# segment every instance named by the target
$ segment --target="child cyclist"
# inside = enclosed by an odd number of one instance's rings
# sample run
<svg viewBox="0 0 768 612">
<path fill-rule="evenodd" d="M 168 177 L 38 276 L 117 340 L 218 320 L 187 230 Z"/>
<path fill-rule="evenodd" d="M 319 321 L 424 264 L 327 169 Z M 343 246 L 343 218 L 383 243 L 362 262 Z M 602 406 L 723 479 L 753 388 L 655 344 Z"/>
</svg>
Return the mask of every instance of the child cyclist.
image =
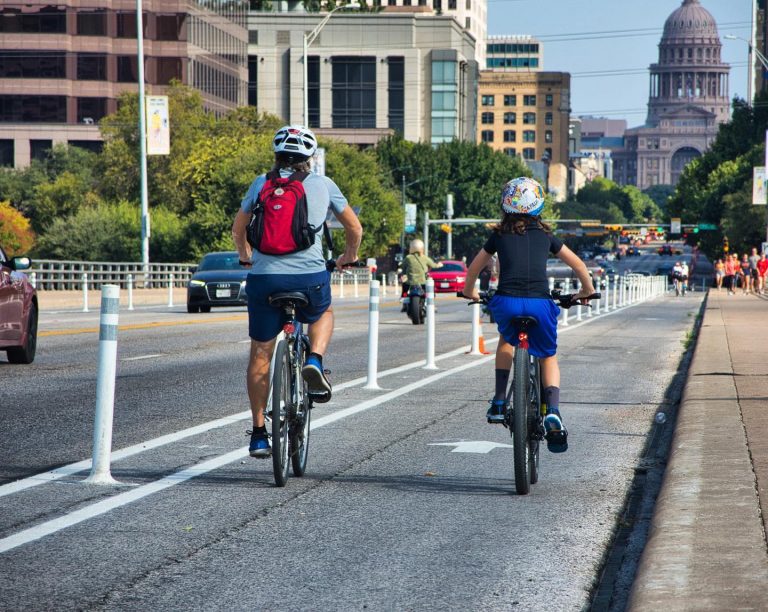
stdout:
<svg viewBox="0 0 768 612">
<path fill-rule="evenodd" d="M 551 452 L 563 452 L 567 450 L 567 431 L 563 424 L 559 409 L 560 373 L 556 356 L 558 307 L 551 298 L 546 271 L 547 260 L 550 252 L 572 268 L 581 283 L 581 288 L 574 297 L 584 299 L 596 292 L 585 263 L 557 238 L 540 217 L 545 201 L 544 191 L 540 184 L 531 178 L 521 177 L 512 180 L 504 186 L 501 197 L 502 217 L 485 244 L 472 261 L 467 273 L 464 296 L 474 299 L 480 299 L 474 283 L 495 253 L 498 258 L 499 273 L 498 288 L 488 306 L 495 319 L 500 335 L 495 358 L 495 393 L 487 414 L 488 423 L 503 423 L 508 406 L 506 394 L 513 357 L 514 345 L 518 343 L 517 333 L 510 320 L 517 316 L 534 316 L 539 323 L 529 331 L 530 353 L 539 358 L 547 412 L 544 423 L 548 448 Z"/>
</svg>

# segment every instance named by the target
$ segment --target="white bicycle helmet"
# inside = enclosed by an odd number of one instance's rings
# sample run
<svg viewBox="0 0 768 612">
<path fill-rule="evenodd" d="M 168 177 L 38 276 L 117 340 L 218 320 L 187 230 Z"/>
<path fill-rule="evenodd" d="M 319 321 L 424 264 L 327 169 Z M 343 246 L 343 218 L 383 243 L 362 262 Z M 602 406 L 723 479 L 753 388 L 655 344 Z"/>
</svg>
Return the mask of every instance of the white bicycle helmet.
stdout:
<svg viewBox="0 0 768 612">
<path fill-rule="evenodd" d="M 504 212 L 509 213 L 525 214 L 534 216 L 540 214 L 544 207 L 545 201 L 545 195 L 544 190 L 540 184 L 534 179 L 527 177 L 519 177 L 510 181 L 504 186 L 501 198 L 501 202 Z"/>
<path fill-rule="evenodd" d="M 273 140 L 273 149 L 275 153 L 282 153 L 292 155 L 299 155 L 308 158 L 314 155 L 317 149 L 317 141 L 315 136 L 312 131 L 303 126 L 297 125 L 291 125 L 280 128 L 276 133 Z"/>
</svg>

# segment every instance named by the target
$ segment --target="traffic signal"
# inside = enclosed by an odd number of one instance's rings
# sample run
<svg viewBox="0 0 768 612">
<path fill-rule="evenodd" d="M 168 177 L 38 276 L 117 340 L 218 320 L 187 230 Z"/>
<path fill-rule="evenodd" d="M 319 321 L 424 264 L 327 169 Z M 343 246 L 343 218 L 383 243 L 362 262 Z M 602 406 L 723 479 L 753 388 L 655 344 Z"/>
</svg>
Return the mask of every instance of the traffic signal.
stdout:
<svg viewBox="0 0 768 612">
<path fill-rule="evenodd" d="M 729 242 L 727 237 L 724 237 L 723 240 L 723 251 L 726 253 L 730 252 L 729 251 Z"/>
<path fill-rule="evenodd" d="M 610 231 L 619 232 L 623 230 L 623 226 L 621 225 L 605 225 L 605 230 Z"/>
<path fill-rule="evenodd" d="M 446 223 L 442 224 L 441 224 L 440 228 L 443 232 L 447 233 L 451 233 L 452 229 L 451 225 Z"/>
</svg>

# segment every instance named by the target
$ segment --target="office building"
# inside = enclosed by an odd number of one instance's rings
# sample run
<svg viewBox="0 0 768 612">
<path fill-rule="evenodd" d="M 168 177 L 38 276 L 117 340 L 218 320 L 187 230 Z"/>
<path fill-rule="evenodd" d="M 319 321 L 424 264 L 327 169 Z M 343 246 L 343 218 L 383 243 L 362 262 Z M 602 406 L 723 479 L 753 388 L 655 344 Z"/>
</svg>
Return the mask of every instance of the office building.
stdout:
<svg viewBox="0 0 768 612">
<path fill-rule="evenodd" d="M 486 42 L 486 54 L 485 69 L 497 71 L 526 72 L 543 70 L 543 46 L 537 39 L 527 36 L 490 36 Z"/>
</svg>

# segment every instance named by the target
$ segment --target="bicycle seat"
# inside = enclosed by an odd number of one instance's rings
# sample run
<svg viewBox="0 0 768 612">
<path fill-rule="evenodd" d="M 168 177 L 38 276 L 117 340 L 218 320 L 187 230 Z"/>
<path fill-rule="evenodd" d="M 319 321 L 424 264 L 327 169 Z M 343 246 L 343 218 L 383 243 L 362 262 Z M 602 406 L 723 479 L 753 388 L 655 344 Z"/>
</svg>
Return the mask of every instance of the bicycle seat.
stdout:
<svg viewBox="0 0 768 612">
<path fill-rule="evenodd" d="M 531 316 L 517 316 L 511 318 L 512 324 L 517 328 L 524 330 L 528 329 L 537 325 L 538 321 L 535 317 Z"/>
<path fill-rule="evenodd" d="M 308 298 L 303 292 L 297 291 L 290 291 L 288 292 L 281 292 L 270 295 L 268 299 L 269 304 L 273 306 L 282 307 L 291 304 L 298 308 L 308 305 Z"/>
</svg>

